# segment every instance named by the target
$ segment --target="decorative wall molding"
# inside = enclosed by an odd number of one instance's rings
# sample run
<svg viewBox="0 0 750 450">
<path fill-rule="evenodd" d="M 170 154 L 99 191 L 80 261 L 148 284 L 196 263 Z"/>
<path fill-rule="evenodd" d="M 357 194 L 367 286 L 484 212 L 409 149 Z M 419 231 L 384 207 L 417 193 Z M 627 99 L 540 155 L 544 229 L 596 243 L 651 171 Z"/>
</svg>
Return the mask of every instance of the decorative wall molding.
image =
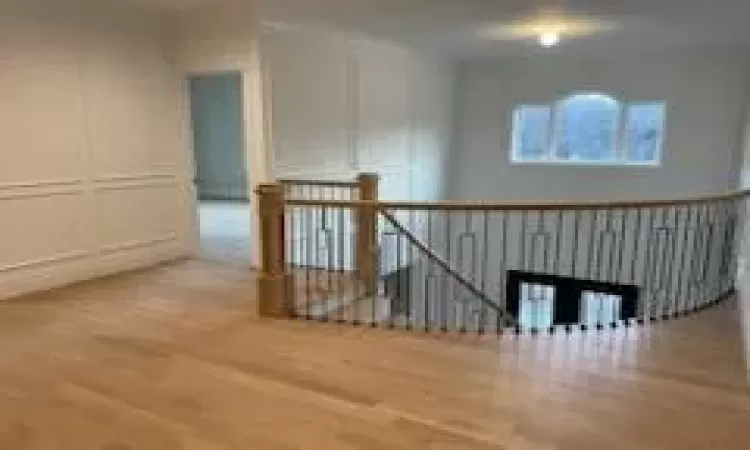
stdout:
<svg viewBox="0 0 750 450">
<path fill-rule="evenodd" d="M 99 248 L 99 252 L 102 254 L 110 254 L 128 250 L 147 247 L 168 242 L 175 241 L 179 238 L 177 232 L 171 232 L 159 237 L 135 240 L 114 244 L 106 245 Z"/>
<path fill-rule="evenodd" d="M 80 194 L 84 193 L 86 189 L 86 181 L 82 179 L 74 179 L 32 180 L 28 181 L 9 183 L 0 183 L 0 201 L 13 199 L 43 197 L 63 195 Z M 152 187 L 169 186 L 179 184 L 180 180 L 177 174 L 164 172 L 124 174 L 110 175 L 93 180 L 93 187 L 94 191 L 111 190 L 136 189 Z"/>
<path fill-rule="evenodd" d="M 135 181 L 152 180 L 173 179 L 178 177 L 174 171 L 168 172 L 149 172 L 125 174 L 112 174 L 95 178 L 94 183 L 106 183 L 122 181 Z"/>
<path fill-rule="evenodd" d="M 96 180 L 93 187 L 95 191 L 104 191 L 119 190 L 138 189 L 154 187 L 174 186 L 180 183 L 179 178 L 174 174 L 135 174 L 131 175 L 123 175 L 101 178 Z"/>
<path fill-rule="evenodd" d="M 92 252 L 88 250 L 74 250 L 65 252 L 42 258 L 33 259 L 2 267 L 0 267 L 0 274 L 23 269 L 29 269 L 34 267 L 54 264 L 78 259 L 82 259 L 91 256 Z"/>
<path fill-rule="evenodd" d="M 9 189 L 4 192 L 0 188 L 0 201 L 6 200 L 48 197 L 66 195 L 79 195 L 85 192 L 84 184 L 79 183 L 58 184 L 39 184 L 32 187 L 20 187 Z"/>
<path fill-rule="evenodd" d="M 75 178 L 71 178 L 67 179 L 59 179 L 37 180 L 31 180 L 19 182 L 5 183 L 0 183 L 0 191 L 8 190 L 23 189 L 46 187 L 63 187 L 80 185 L 84 183 L 84 180 Z"/>
</svg>

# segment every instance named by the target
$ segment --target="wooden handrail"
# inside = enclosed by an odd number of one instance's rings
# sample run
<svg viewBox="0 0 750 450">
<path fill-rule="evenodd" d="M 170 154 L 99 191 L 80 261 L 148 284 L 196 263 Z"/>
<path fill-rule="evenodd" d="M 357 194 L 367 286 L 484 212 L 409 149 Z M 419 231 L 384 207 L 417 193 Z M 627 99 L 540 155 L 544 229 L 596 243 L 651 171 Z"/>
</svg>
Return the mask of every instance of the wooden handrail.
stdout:
<svg viewBox="0 0 750 450">
<path fill-rule="evenodd" d="M 280 179 L 276 181 L 282 185 L 297 186 L 307 186 L 330 187 L 347 187 L 354 188 L 358 186 L 358 183 L 355 181 L 333 180 L 316 180 L 294 179 Z"/>
<path fill-rule="evenodd" d="M 380 212 L 383 217 L 410 242 L 456 280 L 474 295 L 476 296 L 486 305 L 497 312 L 501 317 L 507 314 L 490 297 L 475 286 L 471 281 L 467 279 L 451 267 L 450 264 L 423 243 L 410 231 L 403 226 L 393 215 L 386 211 L 382 210 Z"/>
<path fill-rule="evenodd" d="M 374 207 L 380 210 L 428 210 L 451 211 L 517 211 L 530 210 L 534 211 L 555 210 L 625 209 L 638 209 L 656 207 L 683 206 L 693 204 L 703 204 L 717 201 L 730 200 L 750 196 L 750 190 L 744 190 L 726 194 L 673 200 L 613 201 L 545 202 L 508 202 L 504 203 L 484 202 L 470 202 L 436 201 L 425 202 L 391 201 L 381 202 L 350 200 L 316 200 L 288 199 L 285 203 L 290 206 L 312 206 L 334 208 L 370 208 Z"/>
</svg>

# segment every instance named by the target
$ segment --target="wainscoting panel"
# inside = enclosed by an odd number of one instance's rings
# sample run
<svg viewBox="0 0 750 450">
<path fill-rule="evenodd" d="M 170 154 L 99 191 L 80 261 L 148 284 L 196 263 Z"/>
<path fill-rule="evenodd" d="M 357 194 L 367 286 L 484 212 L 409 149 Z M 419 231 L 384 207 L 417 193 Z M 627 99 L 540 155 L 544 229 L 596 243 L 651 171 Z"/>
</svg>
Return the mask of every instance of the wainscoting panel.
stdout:
<svg viewBox="0 0 750 450">
<path fill-rule="evenodd" d="M 97 44 L 94 49 L 98 57 L 87 61 L 84 65 L 86 107 L 88 116 L 93 159 L 92 164 L 95 173 L 108 176 L 112 175 L 160 171 L 164 168 L 174 164 L 177 159 L 176 150 L 176 128 L 170 125 L 178 123 L 177 105 L 174 101 L 177 97 L 176 83 L 167 64 L 151 55 L 133 49 L 115 50 L 104 44 Z"/>
<path fill-rule="evenodd" d="M 0 272 L 4 272 L 21 269 L 87 255 L 88 251 L 89 234 L 86 228 L 86 206 L 83 193 L 80 189 L 75 187 L 43 192 L 25 191 L 17 192 L 13 195 L 0 192 L 0 235 L 5 243 L 0 254 Z"/>
<path fill-rule="evenodd" d="M 71 59 L 62 42 L 55 51 L 35 41 L 41 37 L 35 33 L 24 33 L 22 38 L 14 39 L 0 37 L 0 58 L 2 66 L 0 73 L 0 153 L 0 184 L 17 183 L 32 179 L 64 179 L 77 177 L 83 168 L 85 144 L 83 140 L 84 116 L 80 94 L 70 87 L 80 85 L 78 67 L 75 60 Z"/>
<path fill-rule="evenodd" d="M 174 179 L 147 178 L 140 180 L 128 180 L 117 182 L 98 183 L 96 194 L 97 221 L 99 225 L 99 244 L 101 252 L 110 253 L 137 247 L 147 247 L 153 244 L 176 239 L 180 227 L 178 205 L 175 200 L 179 197 L 178 187 Z"/>
<path fill-rule="evenodd" d="M 0 202 L 0 299 L 149 265 L 189 254 L 187 215 L 188 158 L 181 132 L 180 76 L 167 59 L 162 24 L 139 15 L 79 14 L 51 5 L 43 10 L 4 9 L 0 17 Z"/>
</svg>

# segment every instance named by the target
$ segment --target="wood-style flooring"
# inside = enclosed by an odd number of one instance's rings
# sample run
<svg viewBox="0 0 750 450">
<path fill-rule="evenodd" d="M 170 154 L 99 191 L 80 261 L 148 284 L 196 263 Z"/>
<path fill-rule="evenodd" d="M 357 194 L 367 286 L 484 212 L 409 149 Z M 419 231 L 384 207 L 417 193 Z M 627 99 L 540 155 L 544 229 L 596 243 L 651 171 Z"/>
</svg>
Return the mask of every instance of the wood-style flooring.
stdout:
<svg viewBox="0 0 750 450">
<path fill-rule="evenodd" d="M 483 338 L 452 336 L 425 336 L 412 332 L 363 329 L 297 321 L 258 320 L 255 316 L 255 274 L 241 268 L 189 260 L 0 303 L 0 449 L 140 450 L 299 449 L 327 450 L 348 449 L 675 450 L 750 450 L 750 398 L 738 314 L 734 301 L 692 317 L 642 328 L 565 336 Z"/>
</svg>

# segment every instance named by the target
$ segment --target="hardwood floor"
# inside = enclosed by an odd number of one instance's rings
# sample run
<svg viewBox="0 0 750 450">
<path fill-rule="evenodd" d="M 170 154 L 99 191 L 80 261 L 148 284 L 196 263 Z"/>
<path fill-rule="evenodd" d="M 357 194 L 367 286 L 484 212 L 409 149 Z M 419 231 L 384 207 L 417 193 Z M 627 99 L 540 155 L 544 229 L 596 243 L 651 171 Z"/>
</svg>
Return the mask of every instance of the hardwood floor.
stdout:
<svg viewBox="0 0 750 450">
<path fill-rule="evenodd" d="M 692 317 L 649 327 L 572 336 L 484 338 L 451 336 L 429 337 L 407 332 L 368 330 L 293 321 L 261 321 L 254 318 L 254 274 L 237 269 L 192 260 L 0 303 L 0 449 L 138 450 L 143 449 L 431 449 L 596 450 L 701 449 L 740 450 L 750 448 L 750 400 L 737 312 L 732 303 Z"/>
</svg>

